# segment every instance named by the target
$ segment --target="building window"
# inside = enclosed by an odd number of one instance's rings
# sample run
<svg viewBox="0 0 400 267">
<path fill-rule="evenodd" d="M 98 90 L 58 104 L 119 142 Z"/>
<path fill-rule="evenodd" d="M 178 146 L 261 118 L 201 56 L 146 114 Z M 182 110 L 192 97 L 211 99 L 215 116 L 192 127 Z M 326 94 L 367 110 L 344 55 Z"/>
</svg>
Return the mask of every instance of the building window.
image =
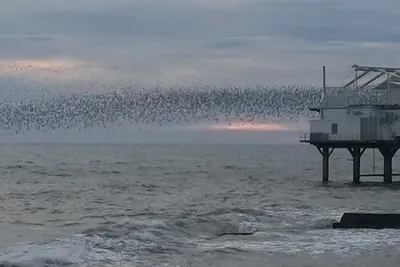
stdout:
<svg viewBox="0 0 400 267">
<path fill-rule="evenodd" d="M 337 135 L 338 133 L 338 124 L 336 123 L 332 123 L 331 132 L 333 135 Z"/>
</svg>

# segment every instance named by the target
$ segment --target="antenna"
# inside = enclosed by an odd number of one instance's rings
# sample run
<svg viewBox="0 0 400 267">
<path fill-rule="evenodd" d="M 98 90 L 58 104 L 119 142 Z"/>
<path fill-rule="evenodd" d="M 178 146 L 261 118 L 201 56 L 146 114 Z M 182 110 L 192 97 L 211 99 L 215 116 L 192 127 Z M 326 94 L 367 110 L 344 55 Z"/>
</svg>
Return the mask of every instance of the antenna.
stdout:
<svg viewBox="0 0 400 267">
<path fill-rule="evenodd" d="M 323 66 L 323 91 L 325 95 L 326 92 L 326 68 L 327 67 Z"/>
<path fill-rule="evenodd" d="M 325 97 L 326 93 L 326 68 L 324 65 L 322 69 L 323 71 L 323 92 L 321 100 L 321 104 L 320 111 L 321 117 L 323 120 L 324 115 L 323 114 L 323 101 Z"/>
</svg>

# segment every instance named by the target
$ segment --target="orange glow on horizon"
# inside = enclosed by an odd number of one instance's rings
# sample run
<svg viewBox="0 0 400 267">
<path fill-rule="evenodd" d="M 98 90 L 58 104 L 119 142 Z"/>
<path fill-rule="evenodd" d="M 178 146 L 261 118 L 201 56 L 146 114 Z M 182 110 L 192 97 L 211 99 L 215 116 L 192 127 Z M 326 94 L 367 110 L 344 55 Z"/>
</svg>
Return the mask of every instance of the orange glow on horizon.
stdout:
<svg viewBox="0 0 400 267">
<path fill-rule="evenodd" d="M 0 64 L 4 66 L 8 66 L 8 69 L 13 70 L 13 67 L 20 68 L 26 68 L 49 69 L 68 69 L 76 67 L 82 64 L 84 62 L 59 59 L 37 59 L 39 60 L 31 59 L 12 59 L 14 60 L 0 61 Z"/>
<path fill-rule="evenodd" d="M 0 76 L 5 75 L 29 77 L 31 79 L 45 79 L 50 82 L 53 78 L 56 81 L 64 80 L 73 78 L 74 79 L 80 78 L 91 77 L 90 75 L 87 75 L 89 64 L 82 61 L 65 59 L 9 59 L 11 60 L 4 61 L 0 60 Z M 92 73 L 96 71 L 91 68 Z"/>
<path fill-rule="evenodd" d="M 220 124 L 218 125 L 212 125 L 204 126 L 203 129 L 216 130 L 220 130 L 239 131 L 285 131 L 289 130 L 288 128 L 282 125 L 280 125 L 269 123 L 257 124 L 242 122 L 235 122 L 233 123 L 229 123 L 225 125 Z"/>
</svg>

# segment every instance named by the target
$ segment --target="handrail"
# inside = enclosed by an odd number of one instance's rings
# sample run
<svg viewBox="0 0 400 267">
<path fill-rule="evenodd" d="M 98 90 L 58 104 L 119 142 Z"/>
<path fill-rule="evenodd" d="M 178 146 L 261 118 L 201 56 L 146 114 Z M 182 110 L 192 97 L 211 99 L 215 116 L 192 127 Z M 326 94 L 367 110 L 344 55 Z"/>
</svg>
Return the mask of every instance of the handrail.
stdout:
<svg viewBox="0 0 400 267">
<path fill-rule="evenodd" d="M 341 87 L 333 88 L 328 87 L 326 92 L 324 94 L 320 104 L 323 107 L 329 108 L 336 107 L 340 107 L 352 105 L 377 105 L 388 104 L 388 100 L 385 94 L 382 92 L 374 90 L 365 90 L 367 89 L 359 90 L 349 88 L 345 88 Z"/>
<path fill-rule="evenodd" d="M 370 141 L 389 140 L 394 140 L 394 138 L 390 138 L 390 137 L 386 139 L 379 138 L 368 140 L 361 140 L 360 135 L 358 134 L 344 134 L 338 135 L 326 134 L 328 138 L 326 139 L 319 139 L 318 137 L 312 138 L 311 137 L 312 133 L 300 133 L 300 141 L 307 141 L 305 142 L 314 141 Z M 317 134 L 319 133 L 314 133 Z"/>
<path fill-rule="evenodd" d="M 300 133 L 300 141 L 309 141 L 310 140 L 309 135 L 311 134 L 307 133 Z"/>
</svg>

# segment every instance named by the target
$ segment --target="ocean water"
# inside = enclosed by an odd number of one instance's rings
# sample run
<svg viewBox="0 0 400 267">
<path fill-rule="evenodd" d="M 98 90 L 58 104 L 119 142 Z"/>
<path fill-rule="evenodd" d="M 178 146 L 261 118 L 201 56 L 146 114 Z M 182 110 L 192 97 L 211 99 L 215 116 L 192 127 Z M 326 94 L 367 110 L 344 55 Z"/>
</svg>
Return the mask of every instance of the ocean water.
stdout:
<svg viewBox="0 0 400 267">
<path fill-rule="evenodd" d="M 400 232 L 396 230 L 335 230 L 330 227 L 345 211 L 398 211 L 400 207 L 400 188 L 397 183 L 387 186 L 377 183 L 365 183 L 361 186 L 351 186 L 351 167 L 350 154 L 344 150 L 336 150 L 331 157 L 331 182 L 328 186 L 321 183 L 321 156 L 315 148 L 307 145 L 190 145 L 22 144 L 2 144 L 0 148 L 0 200 L 0 266 L 243 266 L 378 266 L 398 266 L 400 262 Z M 372 152 L 368 151 L 362 158 L 363 172 L 372 172 Z M 252 235 L 233 236 L 220 234 L 252 231 Z M 376 172 L 381 172 L 381 159 L 376 152 Z M 397 173 L 399 159 L 395 158 L 394 168 Z"/>
</svg>

